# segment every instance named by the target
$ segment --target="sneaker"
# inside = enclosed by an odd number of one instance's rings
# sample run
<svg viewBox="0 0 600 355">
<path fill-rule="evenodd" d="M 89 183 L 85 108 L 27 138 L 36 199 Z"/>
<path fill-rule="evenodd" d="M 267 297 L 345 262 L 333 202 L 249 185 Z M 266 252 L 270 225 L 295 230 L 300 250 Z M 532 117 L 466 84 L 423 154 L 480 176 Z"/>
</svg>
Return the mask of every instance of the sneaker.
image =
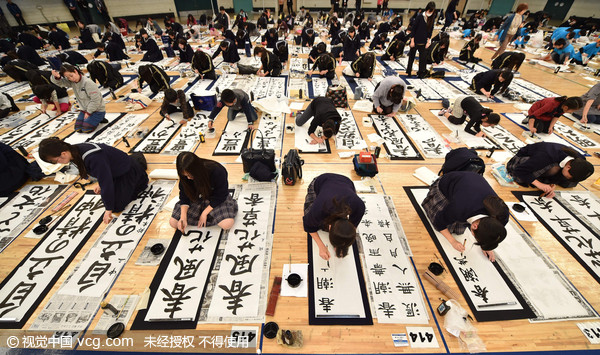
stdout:
<svg viewBox="0 0 600 355">
<path fill-rule="evenodd" d="M 517 71 L 513 73 L 513 76 L 516 77 L 520 77 L 521 76 L 520 72 Z"/>
<path fill-rule="evenodd" d="M 445 109 L 443 109 L 438 112 L 438 116 L 444 116 L 444 114 L 448 111 Z"/>
<path fill-rule="evenodd" d="M 99 123 L 106 124 L 108 123 L 108 120 L 105 118 Z"/>
<path fill-rule="evenodd" d="M 529 120 L 530 119 L 526 117 L 526 118 L 522 120 L 521 124 L 525 124 L 524 125 L 528 124 Z"/>
</svg>

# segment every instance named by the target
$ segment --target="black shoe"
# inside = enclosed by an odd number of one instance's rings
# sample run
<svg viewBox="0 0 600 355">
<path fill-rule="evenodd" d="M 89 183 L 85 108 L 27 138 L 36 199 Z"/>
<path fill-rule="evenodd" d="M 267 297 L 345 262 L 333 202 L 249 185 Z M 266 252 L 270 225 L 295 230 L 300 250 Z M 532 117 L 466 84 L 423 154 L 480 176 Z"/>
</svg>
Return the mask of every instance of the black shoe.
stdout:
<svg viewBox="0 0 600 355">
<path fill-rule="evenodd" d="M 107 124 L 108 122 L 109 121 L 105 118 L 99 123 L 103 124 Z"/>
</svg>

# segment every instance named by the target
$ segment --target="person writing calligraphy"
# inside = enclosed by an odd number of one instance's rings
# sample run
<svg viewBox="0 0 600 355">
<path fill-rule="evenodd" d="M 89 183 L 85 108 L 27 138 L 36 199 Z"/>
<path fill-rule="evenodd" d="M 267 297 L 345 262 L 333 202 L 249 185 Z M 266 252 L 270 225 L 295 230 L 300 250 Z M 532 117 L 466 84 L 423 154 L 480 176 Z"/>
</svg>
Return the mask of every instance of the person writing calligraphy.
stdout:
<svg viewBox="0 0 600 355">
<path fill-rule="evenodd" d="M 509 160 L 506 166 L 507 171 L 519 185 L 526 187 L 533 186 L 543 191 L 545 196 L 549 198 L 553 198 L 555 194 L 554 190 L 556 185 L 566 188 L 576 187 L 577 183 L 590 177 L 594 172 L 594 166 L 584 158 L 585 157 L 574 150 L 559 143 L 543 142 L 529 144 L 521 148 L 514 157 Z"/>
<path fill-rule="evenodd" d="M 505 239 L 507 233 L 504 226 L 508 223 L 509 215 L 508 208 L 503 200 L 499 198 L 487 181 L 479 174 L 467 171 L 453 171 L 443 175 L 432 184 L 427 196 L 421 204 L 427 216 L 435 229 L 446 238 L 454 248 L 460 252 L 465 252 L 465 246 L 452 235 L 462 235 L 468 227 L 485 255 L 493 262 L 495 258 L 493 250 Z"/>
<path fill-rule="evenodd" d="M 319 249 L 319 255 L 325 260 L 330 260 L 330 254 L 327 247 L 318 235 L 318 230 L 323 230 L 329 232 L 329 239 L 337 257 L 342 258 L 348 254 L 349 247 L 356 241 L 356 230 L 365 212 L 365 204 L 357 194 L 354 184 L 349 178 L 339 174 L 325 173 L 316 178 L 310 183 L 305 200 L 303 222 L 304 230 L 313 238 Z"/>
<path fill-rule="evenodd" d="M 322 144 L 326 140 L 338 133 L 341 124 L 342 118 L 336 108 L 331 98 L 323 97 L 314 98 L 302 114 L 298 115 L 295 122 L 299 126 L 303 126 L 312 117 L 314 117 L 307 132 L 312 139 L 310 144 Z M 316 129 L 320 126 L 323 130 L 323 138 L 316 135 Z"/>
<path fill-rule="evenodd" d="M 112 212 L 122 212 L 128 204 L 137 197 L 139 193 L 146 189 L 148 182 L 148 176 L 146 172 L 147 164 L 143 154 L 139 153 L 129 155 L 118 149 L 104 144 L 82 143 L 72 145 L 63 141 L 56 137 L 51 137 L 41 141 L 39 147 L 39 155 L 42 160 L 51 164 L 63 164 L 74 163 L 82 179 L 88 179 L 91 175 L 98 180 L 98 185 L 94 188 L 94 192 L 101 195 L 104 206 L 106 210 L 103 219 L 104 223 L 108 223 L 113 219 Z"/>
<path fill-rule="evenodd" d="M 176 159 L 176 166 L 179 178 L 179 200 L 175 206 L 169 224 L 183 233 L 188 225 L 196 225 L 200 227 L 217 225 L 225 230 L 229 230 L 233 225 L 238 209 L 237 203 L 229 193 L 227 170 L 219 163 L 215 161 L 201 158 L 190 152 L 181 152 Z"/>
</svg>

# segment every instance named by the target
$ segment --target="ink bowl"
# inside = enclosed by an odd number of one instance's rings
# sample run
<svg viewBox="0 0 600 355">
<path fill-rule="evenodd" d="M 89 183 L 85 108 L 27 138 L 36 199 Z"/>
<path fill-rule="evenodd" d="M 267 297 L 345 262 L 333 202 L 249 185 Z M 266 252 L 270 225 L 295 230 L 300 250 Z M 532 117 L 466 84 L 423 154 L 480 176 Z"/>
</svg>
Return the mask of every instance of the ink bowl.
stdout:
<svg viewBox="0 0 600 355">
<path fill-rule="evenodd" d="M 163 253 L 165 249 L 164 245 L 161 243 L 156 243 L 158 244 L 154 244 L 150 249 L 153 255 L 159 255 Z"/>
<path fill-rule="evenodd" d="M 291 273 L 287 278 L 288 285 L 293 288 L 295 288 L 299 286 L 302 280 L 301 276 L 300 275 L 296 273 Z"/>
<path fill-rule="evenodd" d="M 517 213 L 521 213 L 525 211 L 525 207 L 522 205 L 517 203 L 512 206 L 513 210 L 517 212 Z"/>
<path fill-rule="evenodd" d="M 263 329 L 263 333 L 266 338 L 271 339 L 275 338 L 279 329 L 278 324 L 274 322 L 269 322 L 264 325 Z"/>
<path fill-rule="evenodd" d="M 435 275 L 438 276 L 442 274 L 444 270 L 442 265 L 436 262 L 433 262 L 429 264 L 428 269 L 430 271 Z"/>
</svg>

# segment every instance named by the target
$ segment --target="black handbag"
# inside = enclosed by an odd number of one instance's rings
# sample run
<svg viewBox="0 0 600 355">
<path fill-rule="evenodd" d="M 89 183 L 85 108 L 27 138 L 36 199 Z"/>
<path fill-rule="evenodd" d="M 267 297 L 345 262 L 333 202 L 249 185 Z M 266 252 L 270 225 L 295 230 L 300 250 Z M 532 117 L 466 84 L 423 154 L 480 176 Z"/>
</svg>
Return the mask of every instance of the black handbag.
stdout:
<svg viewBox="0 0 600 355">
<path fill-rule="evenodd" d="M 244 173 L 248 173 L 255 162 L 260 161 L 270 169 L 271 172 L 276 171 L 275 164 L 275 153 L 273 149 L 264 149 L 264 142 L 262 131 L 255 129 L 251 132 L 249 148 L 244 148 L 241 153 L 242 160 L 243 164 L 243 169 Z M 259 149 L 253 149 L 252 147 L 253 137 L 252 137 L 255 131 L 260 132 L 261 136 L 261 145 L 263 148 Z"/>
</svg>

